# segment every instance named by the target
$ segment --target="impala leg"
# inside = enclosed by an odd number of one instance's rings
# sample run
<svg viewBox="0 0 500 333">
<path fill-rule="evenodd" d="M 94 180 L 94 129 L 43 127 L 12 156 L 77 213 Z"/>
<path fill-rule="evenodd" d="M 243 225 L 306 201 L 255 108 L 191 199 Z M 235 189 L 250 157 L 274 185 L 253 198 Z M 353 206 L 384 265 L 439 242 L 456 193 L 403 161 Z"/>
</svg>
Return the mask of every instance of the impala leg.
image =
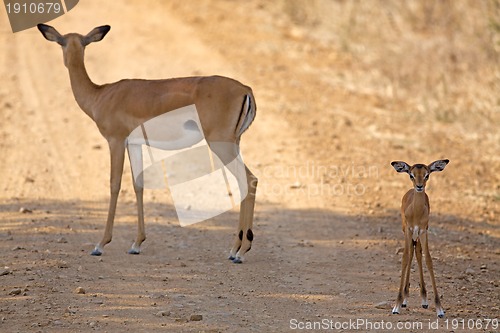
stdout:
<svg viewBox="0 0 500 333">
<path fill-rule="evenodd" d="M 140 254 L 140 247 L 142 243 L 146 238 L 144 219 L 143 196 L 144 179 L 142 171 L 140 172 L 136 180 L 134 173 L 134 169 L 138 172 L 142 169 L 143 165 L 142 160 L 142 146 L 132 144 L 127 146 L 130 163 L 132 171 L 132 177 L 134 189 L 136 197 L 137 210 L 138 226 L 138 231 L 137 236 L 134 242 L 128 252 L 128 254 Z M 136 156 L 136 159 L 132 159 L 131 156 Z"/>
<path fill-rule="evenodd" d="M 406 283 L 406 276 L 409 280 L 409 273 L 410 263 L 409 261 L 411 253 L 411 244 L 412 240 L 411 238 L 411 234 L 407 229 L 405 232 L 405 243 L 404 250 L 402 258 L 402 262 L 401 277 L 399 290 L 397 298 L 396 303 L 392 311 L 393 314 L 399 314 L 404 300 L 404 295 L 403 297 L 404 290 Z"/>
<path fill-rule="evenodd" d="M 426 231 L 420 236 L 427 266 L 430 274 L 433 291 L 435 299 L 436 313 L 439 318 L 443 318 L 445 312 L 441 305 L 440 298 L 437 289 L 434 273 L 432 259 L 429 251 L 428 244 L 428 236 Z"/>
<path fill-rule="evenodd" d="M 99 242 L 91 253 L 91 255 L 100 256 L 103 252 L 104 246 L 112 241 L 112 234 L 117 202 L 120 189 L 124 162 L 125 148 L 124 143 L 118 140 L 110 140 L 109 144 L 111 160 L 110 185 L 110 200 L 107 220 L 104 235 L 101 241 Z"/>
<path fill-rule="evenodd" d="M 415 243 L 412 239 L 411 241 L 410 250 L 410 254 L 409 256 L 407 269 L 405 273 L 405 284 L 403 298 L 403 302 L 400 307 L 407 307 L 408 303 L 409 296 L 410 280 L 410 275 L 412 262 L 415 249 Z"/>
<path fill-rule="evenodd" d="M 238 163 L 232 163 L 239 156 L 239 148 L 238 144 L 229 142 L 225 143 L 215 142 L 209 142 L 210 146 L 213 151 L 236 178 L 239 184 L 241 197 L 244 197 L 240 205 L 240 209 L 239 222 L 234 244 L 230 251 L 229 259 L 236 263 L 242 263 L 244 254 L 250 250 L 254 235 L 252 230 L 255 201 L 255 197 L 258 180 L 252 172 L 248 169 L 246 165 L 242 165 L 241 159 Z M 247 191 L 243 191 L 244 187 Z"/>
<path fill-rule="evenodd" d="M 236 263 L 242 263 L 244 254 L 250 250 L 254 236 L 252 231 L 255 202 L 255 198 L 258 181 L 257 177 L 245 166 L 246 178 L 247 179 L 248 193 L 244 200 L 241 202 L 238 232 L 233 246 L 230 252 L 229 259 Z"/>
<path fill-rule="evenodd" d="M 427 293 L 424 278 L 422 262 L 422 249 L 421 240 L 416 241 L 416 249 L 415 249 L 417 261 L 419 269 L 420 287 L 420 292 L 422 303 L 421 302 L 422 307 L 426 309 L 428 308 Z"/>
<path fill-rule="evenodd" d="M 144 219 L 143 200 L 143 189 L 134 185 L 134 190 L 135 190 L 137 206 L 138 220 L 138 231 L 136 239 L 127 253 L 131 254 L 140 254 L 140 247 L 143 242 L 146 238 L 145 229 Z"/>
</svg>

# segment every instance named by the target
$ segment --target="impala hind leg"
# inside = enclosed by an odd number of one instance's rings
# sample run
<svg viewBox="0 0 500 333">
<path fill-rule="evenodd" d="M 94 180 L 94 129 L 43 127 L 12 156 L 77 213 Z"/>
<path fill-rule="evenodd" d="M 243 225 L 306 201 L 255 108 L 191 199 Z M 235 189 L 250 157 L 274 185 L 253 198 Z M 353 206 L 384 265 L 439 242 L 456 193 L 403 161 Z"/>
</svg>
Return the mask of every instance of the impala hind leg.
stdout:
<svg viewBox="0 0 500 333">
<path fill-rule="evenodd" d="M 257 177 L 245 166 L 246 177 L 247 181 L 248 193 L 244 200 L 241 202 L 239 222 L 238 230 L 232 250 L 231 248 L 229 259 L 233 261 L 233 263 L 242 263 L 244 254 L 250 250 L 254 236 L 252 229 L 253 225 L 253 219 L 255 203 L 255 198 L 258 181 Z"/>
<path fill-rule="evenodd" d="M 241 197 L 244 198 L 241 202 L 240 207 L 239 222 L 234 244 L 230 251 L 229 259 L 236 263 L 243 263 L 243 255 L 251 249 L 251 245 L 254 238 L 253 229 L 252 231 L 256 191 L 258 180 L 256 176 L 249 170 L 247 166 L 243 164 L 239 155 L 239 147 L 237 143 L 229 142 L 209 142 L 210 147 L 234 176 L 238 182 Z M 237 163 L 234 162 L 238 159 Z"/>
<path fill-rule="evenodd" d="M 117 140 L 111 140 L 109 144 L 111 160 L 110 185 L 110 195 L 111 193 L 107 220 L 104 235 L 101 241 L 99 242 L 91 253 L 91 255 L 100 256 L 103 252 L 104 246 L 112 241 L 112 233 L 118 197 L 121 186 L 121 182 L 124 162 L 125 148 L 124 143 Z"/>
</svg>

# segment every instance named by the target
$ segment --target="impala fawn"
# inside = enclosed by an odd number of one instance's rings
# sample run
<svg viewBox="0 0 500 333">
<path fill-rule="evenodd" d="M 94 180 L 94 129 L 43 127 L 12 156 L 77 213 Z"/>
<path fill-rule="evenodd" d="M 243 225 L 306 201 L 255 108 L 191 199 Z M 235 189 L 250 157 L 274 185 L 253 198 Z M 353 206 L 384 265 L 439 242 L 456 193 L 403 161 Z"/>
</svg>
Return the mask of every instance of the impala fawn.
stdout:
<svg viewBox="0 0 500 333">
<path fill-rule="evenodd" d="M 399 314 L 401 307 L 406 307 L 409 293 L 410 279 L 410 269 L 414 251 L 415 252 L 419 268 L 420 282 L 420 291 L 423 308 L 428 308 L 427 293 L 424 281 L 422 262 L 422 251 L 424 252 L 426 264 L 430 274 L 435 301 L 437 316 L 442 319 L 445 313 L 442 307 L 436 285 L 432 261 L 428 246 L 428 236 L 427 234 L 430 208 L 429 199 L 425 191 L 425 187 L 431 173 L 437 171 L 442 171 L 450 161 L 446 159 L 444 160 L 438 160 L 428 165 L 418 164 L 411 166 L 405 162 L 399 161 L 394 161 L 391 164 L 398 173 L 404 172 L 408 173 L 413 184 L 413 189 L 411 189 L 403 196 L 401 209 L 402 223 L 402 227 L 405 238 L 405 243 L 402 261 L 401 280 L 396 303 L 392 311 L 393 314 Z"/>
</svg>

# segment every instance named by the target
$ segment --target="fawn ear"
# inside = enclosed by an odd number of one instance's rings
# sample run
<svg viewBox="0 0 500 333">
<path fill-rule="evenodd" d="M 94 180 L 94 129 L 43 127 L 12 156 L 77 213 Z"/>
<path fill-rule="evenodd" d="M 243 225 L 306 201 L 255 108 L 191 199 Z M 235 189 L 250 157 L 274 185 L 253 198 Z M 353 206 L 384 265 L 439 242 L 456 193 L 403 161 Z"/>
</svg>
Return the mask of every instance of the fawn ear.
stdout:
<svg viewBox="0 0 500 333">
<path fill-rule="evenodd" d="M 430 173 L 434 172 L 435 171 L 440 171 L 444 170 L 444 169 L 449 162 L 448 158 L 443 160 L 439 160 L 435 161 L 428 165 L 428 166 Z"/>
<path fill-rule="evenodd" d="M 86 35 L 83 39 L 83 45 L 85 46 L 93 42 L 97 42 L 103 39 L 108 32 L 110 31 L 111 27 L 108 25 L 104 25 L 95 28 Z"/>
<path fill-rule="evenodd" d="M 400 161 L 395 161 L 391 162 L 391 164 L 398 173 L 404 172 L 409 173 L 410 169 L 410 167 L 406 162 Z"/>
<path fill-rule="evenodd" d="M 66 42 L 65 38 L 53 27 L 48 25 L 42 24 L 38 24 L 37 26 L 40 31 L 45 38 L 50 41 L 57 42 L 59 45 L 64 46 Z"/>
</svg>

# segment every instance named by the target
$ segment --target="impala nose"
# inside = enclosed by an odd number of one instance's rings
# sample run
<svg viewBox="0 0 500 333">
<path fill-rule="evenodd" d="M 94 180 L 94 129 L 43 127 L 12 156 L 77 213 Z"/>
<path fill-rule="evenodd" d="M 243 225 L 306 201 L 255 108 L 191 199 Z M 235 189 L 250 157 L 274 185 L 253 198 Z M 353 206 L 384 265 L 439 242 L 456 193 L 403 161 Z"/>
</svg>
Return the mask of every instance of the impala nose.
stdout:
<svg viewBox="0 0 500 333">
<path fill-rule="evenodd" d="M 424 186 L 422 185 L 416 185 L 415 188 L 417 192 L 422 192 L 424 190 Z"/>
</svg>

